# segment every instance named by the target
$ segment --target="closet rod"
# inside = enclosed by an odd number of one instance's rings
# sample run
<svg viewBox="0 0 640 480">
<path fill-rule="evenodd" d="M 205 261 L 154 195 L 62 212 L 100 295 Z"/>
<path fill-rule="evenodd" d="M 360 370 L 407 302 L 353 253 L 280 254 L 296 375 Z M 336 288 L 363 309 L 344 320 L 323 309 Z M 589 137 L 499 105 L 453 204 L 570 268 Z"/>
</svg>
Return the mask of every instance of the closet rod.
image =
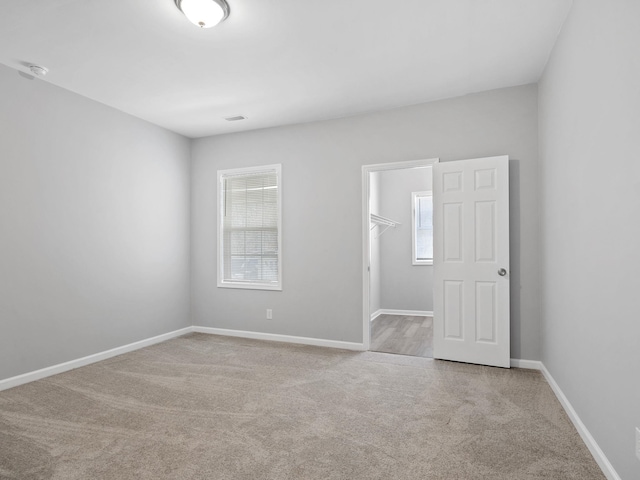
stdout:
<svg viewBox="0 0 640 480">
<path fill-rule="evenodd" d="M 371 222 L 375 224 L 369 229 L 372 230 L 377 226 L 383 225 L 386 227 L 381 230 L 375 238 L 380 237 L 388 228 L 392 227 L 396 228 L 396 225 L 400 225 L 401 223 L 379 215 L 371 213 L 370 218 Z"/>
</svg>

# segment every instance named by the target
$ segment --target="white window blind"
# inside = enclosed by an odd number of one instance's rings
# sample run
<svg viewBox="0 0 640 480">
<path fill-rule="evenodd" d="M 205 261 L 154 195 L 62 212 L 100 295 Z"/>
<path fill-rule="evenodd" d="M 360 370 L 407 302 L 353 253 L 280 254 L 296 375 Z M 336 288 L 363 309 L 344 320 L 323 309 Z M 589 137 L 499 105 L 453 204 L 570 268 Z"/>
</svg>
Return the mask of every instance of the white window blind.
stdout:
<svg viewBox="0 0 640 480">
<path fill-rule="evenodd" d="M 416 192 L 412 194 L 413 196 L 414 214 L 413 223 L 414 227 L 413 236 L 413 264 L 433 264 L 433 205 L 431 192 Z"/>
<path fill-rule="evenodd" d="M 281 280 L 280 217 L 280 165 L 255 169 L 242 169 L 219 172 L 222 204 L 220 210 L 220 258 L 219 286 L 229 286 L 244 288 L 280 289 Z"/>
</svg>

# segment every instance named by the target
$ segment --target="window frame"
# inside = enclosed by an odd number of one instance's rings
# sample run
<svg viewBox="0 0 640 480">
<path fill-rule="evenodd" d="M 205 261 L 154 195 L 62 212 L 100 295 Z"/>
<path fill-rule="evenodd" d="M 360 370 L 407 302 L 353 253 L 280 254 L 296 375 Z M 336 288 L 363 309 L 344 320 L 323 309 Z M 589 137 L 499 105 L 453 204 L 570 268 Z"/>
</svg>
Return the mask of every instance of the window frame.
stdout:
<svg viewBox="0 0 640 480">
<path fill-rule="evenodd" d="M 412 200 L 411 205 L 412 229 L 411 233 L 412 239 L 412 265 L 416 266 L 433 265 L 433 255 L 430 259 L 420 260 L 418 259 L 416 250 L 417 244 L 417 224 L 416 220 L 417 210 L 417 201 L 419 197 L 431 197 L 432 201 L 432 215 L 433 213 L 433 191 L 420 191 L 418 192 L 411 192 L 411 198 Z M 433 238 L 433 222 L 432 224 L 432 240 Z"/>
<path fill-rule="evenodd" d="M 217 170 L 217 263 L 217 286 L 220 288 L 230 288 L 259 290 L 282 291 L 282 264 L 282 164 L 263 165 L 262 166 Z M 225 195 L 224 180 L 229 177 L 238 176 L 254 175 L 262 173 L 275 173 L 277 180 L 277 236 L 278 248 L 277 252 L 278 272 L 278 280 L 276 283 L 242 282 L 224 280 L 224 216 L 223 211 L 225 204 Z"/>
</svg>

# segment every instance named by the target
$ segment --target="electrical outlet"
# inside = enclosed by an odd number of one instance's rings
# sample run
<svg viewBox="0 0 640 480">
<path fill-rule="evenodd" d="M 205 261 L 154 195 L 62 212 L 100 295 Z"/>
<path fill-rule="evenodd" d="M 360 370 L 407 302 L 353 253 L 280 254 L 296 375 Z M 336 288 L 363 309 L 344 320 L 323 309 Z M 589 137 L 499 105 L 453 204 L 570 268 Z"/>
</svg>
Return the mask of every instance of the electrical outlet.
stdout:
<svg viewBox="0 0 640 480">
<path fill-rule="evenodd" d="M 635 449 L 637 458 L 640 460 L 640 428 L 636 427 L 636 447 Z"/>
<path fill-rule="evenodd" d="M 273 319 L 272 318 L 272 309 L 267 309 L 266 312 L 266 318 L 269 320 Z"/>
</svg>

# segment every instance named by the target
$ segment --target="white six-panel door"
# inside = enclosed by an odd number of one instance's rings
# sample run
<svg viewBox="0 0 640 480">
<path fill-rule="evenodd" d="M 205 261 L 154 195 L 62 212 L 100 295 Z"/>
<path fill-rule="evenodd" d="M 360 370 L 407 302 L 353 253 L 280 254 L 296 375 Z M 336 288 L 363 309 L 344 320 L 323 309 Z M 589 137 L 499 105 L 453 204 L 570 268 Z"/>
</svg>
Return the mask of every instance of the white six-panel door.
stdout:
<svg viewBox="0 0 640 480">
<path fill-rule="evenodd" d="M 510 367 L 509 254 L 509 184 L 508 155 L 478 159 L 438 163 L 433 166 L 434 229 L 434 358 L 504 367 Z"/>
</svg>

